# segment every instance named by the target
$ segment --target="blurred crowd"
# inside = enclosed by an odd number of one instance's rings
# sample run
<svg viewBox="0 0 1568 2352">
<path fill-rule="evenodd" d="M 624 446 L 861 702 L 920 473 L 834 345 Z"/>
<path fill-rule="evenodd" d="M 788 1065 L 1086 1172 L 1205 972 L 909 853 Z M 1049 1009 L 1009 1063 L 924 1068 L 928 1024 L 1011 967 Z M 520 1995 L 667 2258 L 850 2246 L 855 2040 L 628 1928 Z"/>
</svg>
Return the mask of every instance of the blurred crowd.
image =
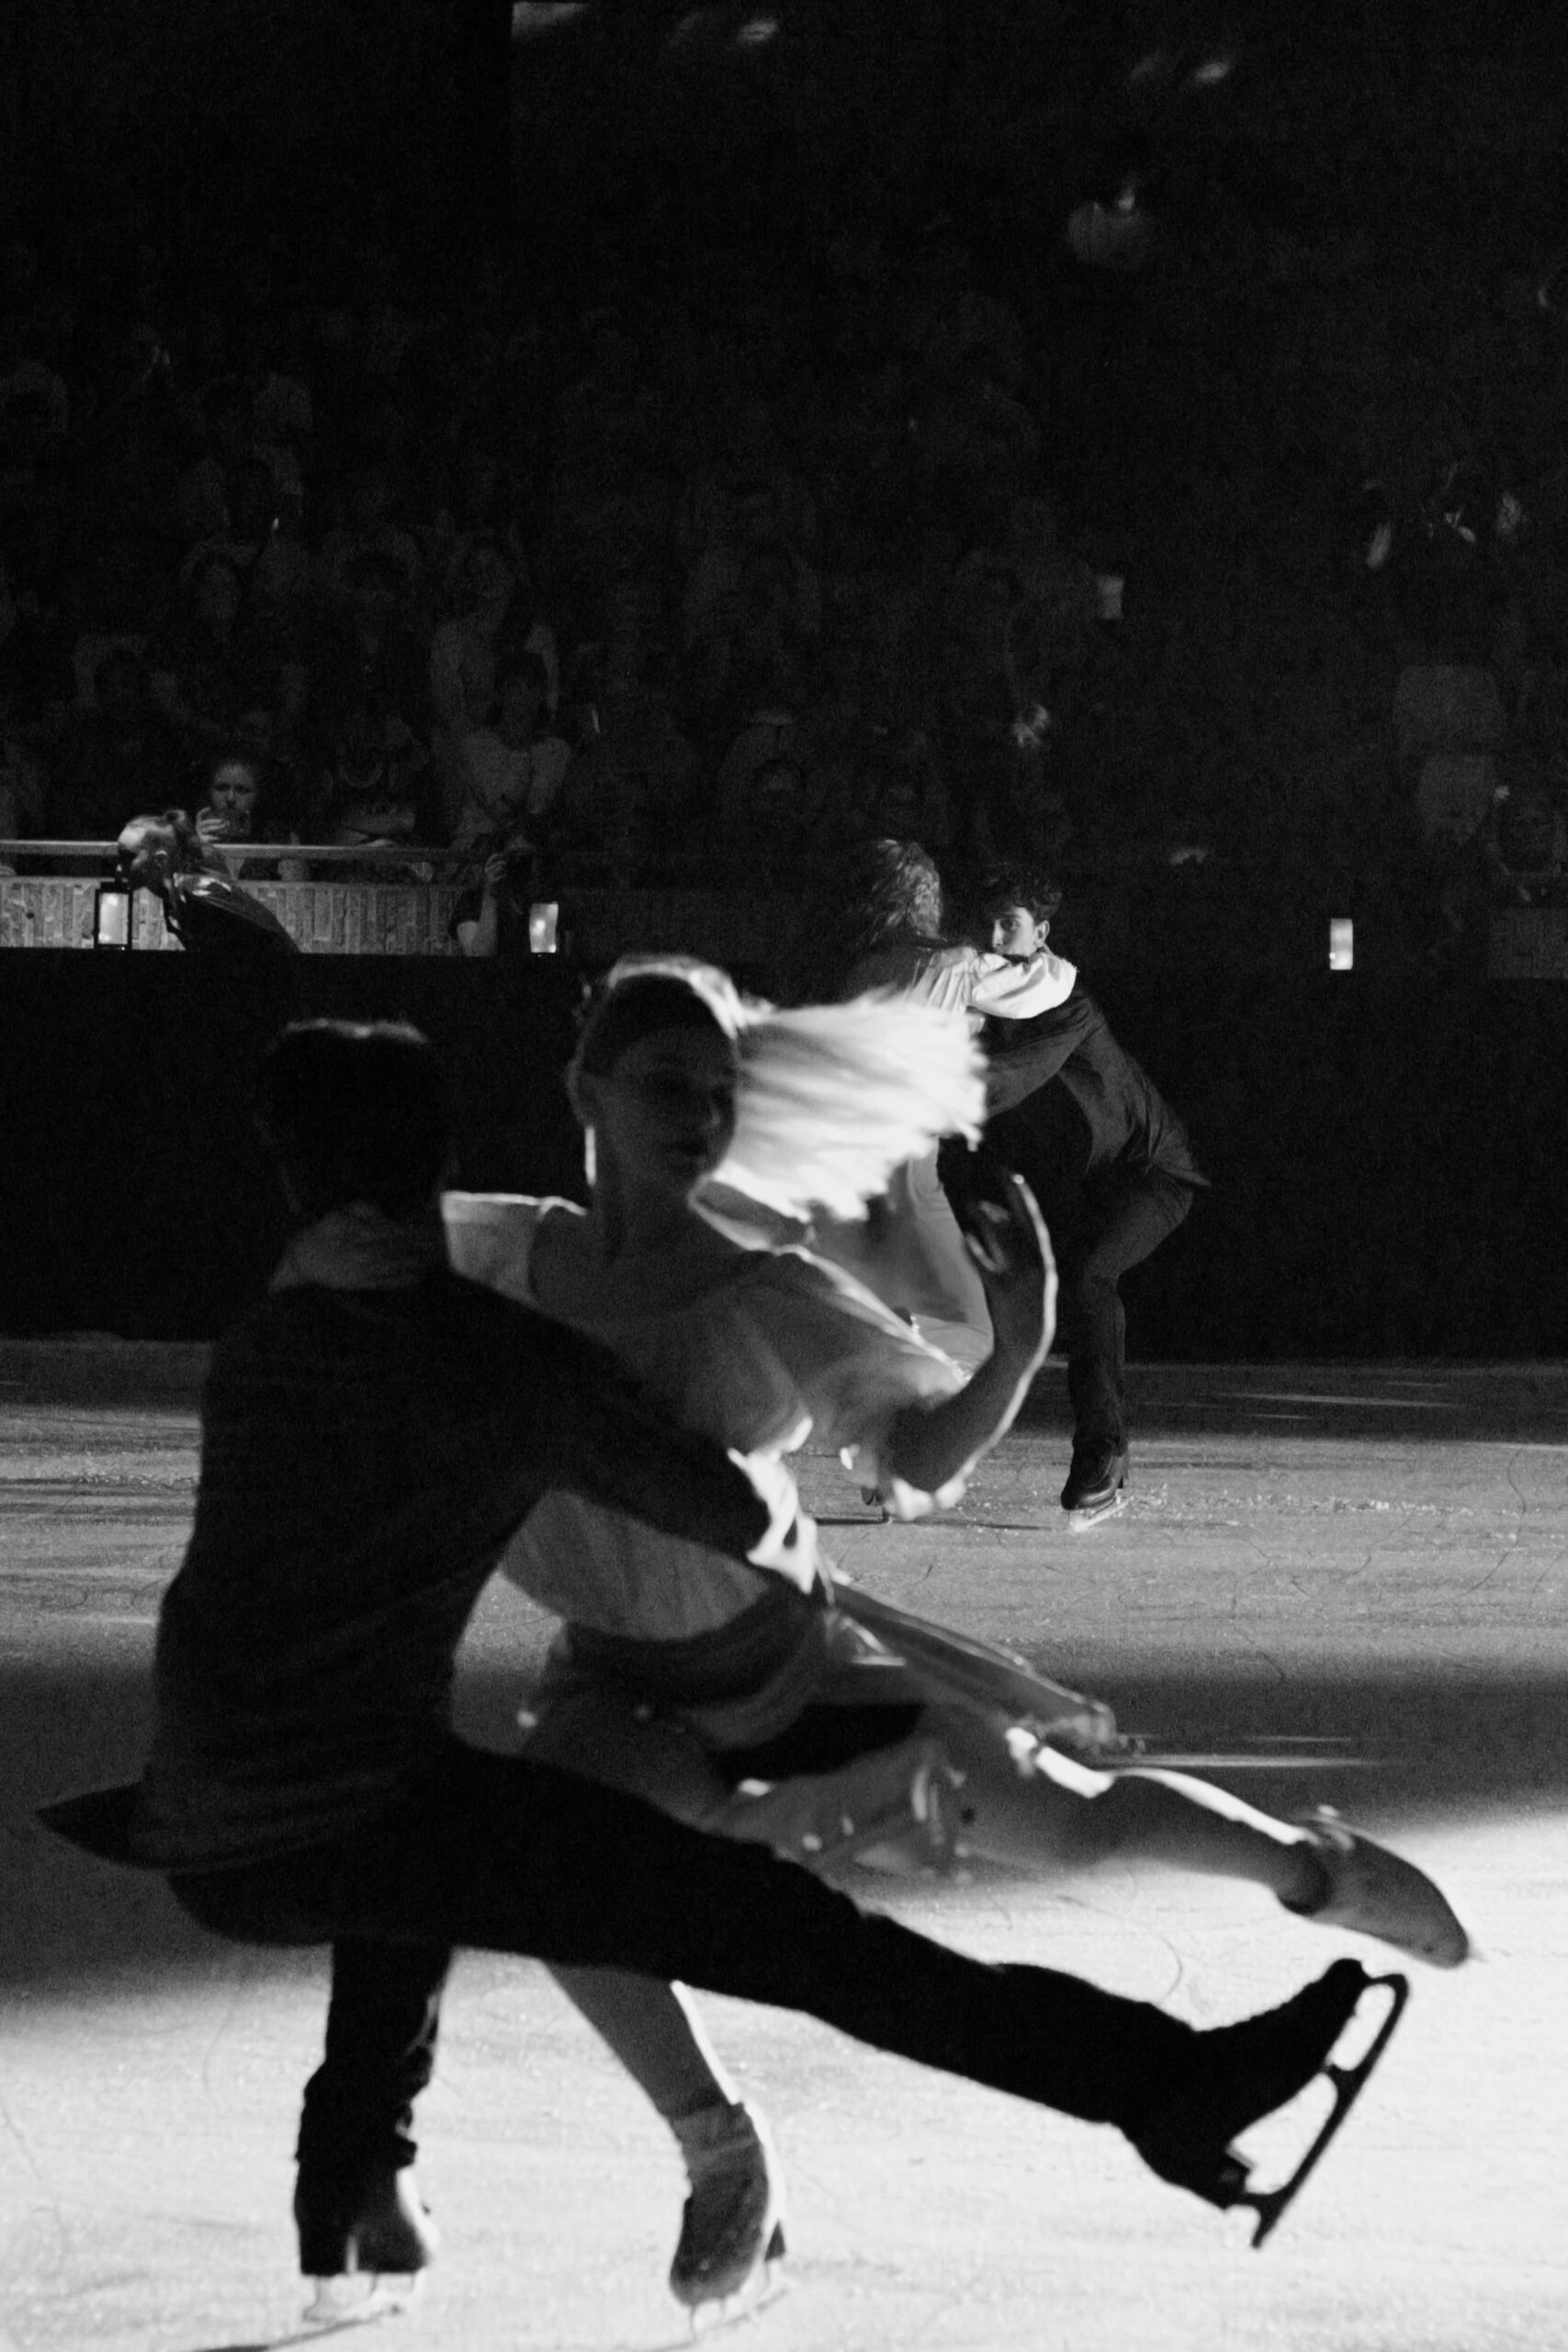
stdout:
<svg viewBox="0 0 1568 2352">
<path fill-rule="evenodd" d="M 736 258 L 683 288 L 610 281 L 583 307 L 531 301 L 525 273 L 491 269 L 452 311 L 410 296 L 392 252 L 359 254 L 354 299 L 301 300 L 280 264 L 255 263 L 215 291 L 179 282 L 156 242 L 140 242 L 107 279 L 16 236 L 0 255 L 0 837 L 109 841 L 138 812 L 183 806 L 207 842 L 463 851 L 487 893 L 513 868 L 551 885 L 790 890 L 866 834 L 910 836 L 966 860 L 1055 855 L 1072 823 L 1051 774 L 1053 740 L 1089 698 L 1121 587 L 1074 548 L 1037 416 L 1036 363 L 1019 311 L 976 284 L 964 240 L 941 218 L 897 241 L 846 231 L 822 253 L 748 271 Z M 251 870 L 306 874 L 310 861 L 282 858 Z"/>
<path fill-rule="evenodd" d="M 1229 865 L 1253 893 L 1382 896 L 1425 952 L 1440 953 L 1490 906 L 1568 899 L 1568 461 L 1553 422 L 1565 382 L 1555 277 L 1501 287 L 1416 429 L 1418 319 L 1389 336 L 1415 279 L 1393 284 L 1361 227 L 1228 180 L 1145 231 L 1134 258 L 939 203 L 895 217 L 848 192 L 811 237 L 670 243 L 650 266 L 649 219 L 586 241 L 581 266 L 491 255 L 450 288 L 410 269 L 397 237 L 367 234 L 304 277 L 280 237 L 210 260 L 173 234 L 96 220 L 0 238 L 0 841 L 111 841 L 135 815 L 175 806 L 250 878 L 310 876 L 310 848 L 398 850 L 416 876 L 454 871 L 468 888 L 462 943 L 486 954 L 533 901 L 578 888 L 688 888 L 808 897 L 857 839 L 916 838 L 956 870 L 1149 857 L 1180 889 Z M 1479 730 L 1398 734 L 1395 681 L 1458 664 L 1491 678 L 1497 709 Z"/>
</svg>

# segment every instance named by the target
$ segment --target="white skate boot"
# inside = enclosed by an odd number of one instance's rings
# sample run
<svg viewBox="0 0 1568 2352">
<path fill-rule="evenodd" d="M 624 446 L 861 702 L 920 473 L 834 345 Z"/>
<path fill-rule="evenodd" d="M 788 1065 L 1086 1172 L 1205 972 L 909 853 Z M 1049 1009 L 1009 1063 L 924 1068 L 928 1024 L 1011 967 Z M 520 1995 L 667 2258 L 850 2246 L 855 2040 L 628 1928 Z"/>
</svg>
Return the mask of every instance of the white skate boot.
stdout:
<svg viewBox="0 0 1568 2352">
<path fill-rule="evenodd" d="M 1327 1893 L 1312 1905 L 1287 1904 L 1286 1907 L 1314 1922 L 1365 1934 L 1438 1968 L 1456 1968 L 1469 1957 L 1471 1947 L 1467 1933 L 1438 1886 L 1417 1867 L 1346 1825 L 1332 1807 L 1321 1806 L 1300 1818 L 1327 1880 Z"/>
</svg>

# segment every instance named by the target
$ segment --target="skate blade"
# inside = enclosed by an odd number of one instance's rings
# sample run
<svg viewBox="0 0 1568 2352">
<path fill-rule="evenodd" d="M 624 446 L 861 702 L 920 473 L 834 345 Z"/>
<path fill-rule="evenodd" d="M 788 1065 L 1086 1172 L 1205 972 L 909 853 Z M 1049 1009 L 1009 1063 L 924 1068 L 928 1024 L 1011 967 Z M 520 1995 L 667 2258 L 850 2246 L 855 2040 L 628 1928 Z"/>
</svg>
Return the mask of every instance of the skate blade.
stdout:
<svg viewBox="0 0 1568 2352">
<path fill-rule="evenodd" d="M 303 2324 L 317 2329 L 329 2329 L 367 2323 L 408 2310 L 418 2300 L 423 2289 L 423 2272 L 390 2273 L 363 2272 L 315 2278 L 314 2298 L 303 2314 Z"/>
<path fill-rule="evenodd" d="M 728 2297 L 694 2307 L 689 2313 L 689 2341 L 694 2342 L 749 2322 L 786 2294 L 789 2281 L 783 2274 L 782 2260 L 766 2261 L 742 2287 Z"/>
<path fill-rule="evenodd" d="M 1123 1489 L 1107 1503 L 1089 1509 L 1068 1510 L 1066 1515 L 1069 1532 L 1076 1534 L 1085 1532 L 1106 1521 L 1121 1514 L 1127 1509 L 1129 1498 Z"/>
<path fill-rule="evenodd" d="M 1255 2251 L 1263 2246 L 1333 2142 L 1387 2047 L 1399 2022 L 1409 1996 L 1409 1980 L 1399 1973 L 1368 1978 L 1361 1996 L 1382 1989 L 1390 1995 L 1389 2010 L 1361 2058 L 1352 2065 L 1337 2065 L 1330 2057 L 1321 2069 L 1319 2078 L 1328 2081 L 1334 2098 L 1330 2112 L 1288 2179 L 1274 2189 L 1260 2190 L 1244 2188 L 1233 2201 L 1254 2211 L 1258 2217 L 1250 2245 Z"/>
<path fill-rule="evenodd" d="M 784 2293 L 788 2283 L 782 2273 L 786 2249 L 784 2223 L 775 2212 L 763 2254 L 741 2282 L 724 2296 L 709 2296 L 688 2306 L 689 2341 L 749 2320 Z"/>
</svg>

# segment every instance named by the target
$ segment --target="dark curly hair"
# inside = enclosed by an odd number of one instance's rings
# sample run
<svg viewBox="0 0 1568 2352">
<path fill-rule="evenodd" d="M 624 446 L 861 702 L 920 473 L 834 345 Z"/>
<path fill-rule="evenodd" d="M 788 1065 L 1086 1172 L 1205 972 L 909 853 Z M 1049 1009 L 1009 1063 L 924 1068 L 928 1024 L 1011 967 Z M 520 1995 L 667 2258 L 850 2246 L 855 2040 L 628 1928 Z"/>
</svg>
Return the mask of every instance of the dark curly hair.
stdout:
<svg viewBox="0 0 1568 2352">
<path fill-rule="evenodd" d="M 1019 865 L 1003 865 L 991 869 L 980 876 L 973 895 L 974 912 L 986 924 L 1010 908 L 1021 907 L 1038 922 L 1048 922 L 1056 912 L 1064 897 L 1060 888 L 1043 869 Z"/>
</svg>

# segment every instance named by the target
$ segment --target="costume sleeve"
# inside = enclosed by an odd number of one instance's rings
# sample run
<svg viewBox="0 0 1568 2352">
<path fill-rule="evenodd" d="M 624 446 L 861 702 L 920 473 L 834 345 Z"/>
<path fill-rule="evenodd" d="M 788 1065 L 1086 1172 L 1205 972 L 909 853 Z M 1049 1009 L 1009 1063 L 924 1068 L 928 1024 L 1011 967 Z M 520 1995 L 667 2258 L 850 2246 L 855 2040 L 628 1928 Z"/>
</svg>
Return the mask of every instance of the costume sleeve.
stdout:
<svg viewBox="0 0 1568 2352">
<path fill-rule="evenodd" d="M 958 1501 L 964 1480 L 950 1480 L 935 1495 L 909 1486 L 886 1468 L 882 1456 L 893 1426 L 907 1409 L 938 1404 L 964 1386 L 964 1374 L 841 1269 L 801 1251 L 790 1250 L 760 1266 L 748 1285 L 748 1316 L 787 1373 L 810 1417 L 813 1438 L 835 1449 L 863 1485 L 879 1487 L 897 1517 L 914 1520 Z"/>
<path fill-rule="evenodd" d="M 1093 1001 L 1077 986 L 1060 1009 L 1031 1020 L 1027 1033 L 988 1057 L 986 1078 L 987 1107 L 989 1117 L 1011 1109 L 1057 1076 L 1072 1054 L 1095 1025 L 1099 1016 Z"/>
<path fill-rule="evenodd" d="M 727 1450 L 681 1425 L 648 1396 L 608 1351 L 563 1327 L 546 1326 L 562 1351 L 558 1365 L 540 1367 L 548 1392 L 542 1399 L 550 1436 L 548 1485 L 587 1497 L 668 1533 L 782 1577 L 798 1589 L 809 1591 L 817 1580 L 814 1529 L 802 1517 L 794 1480 L 779 1460 Z"/>
<path fill-rule="evenodd" d="M 556 1204 L 529 1196 L 446 1191 L 441 1203 L 449 1261 L 453 1271 L 521 1304 L 529 1304 L 529 1267 L 534 1236 L 542 1214 Z"/>
<path fill-rule="evenodd" d="M 551 1483 L 620 1509 L 662 1530 L 780 1575 L 804 1590 L 815 1581 L 815 1546 L 808 1526 L 803 1529 L 794 1480 L 776 1460 L 728 1451 L 682 1427 L 651 1399 L 611 1353 L 588 1339 L 540 1318 L 567 1356 L 549 1389 L 556 1468 Z M 530 1305 L 529 1263 L 535 1233 L 543 1214 L 564 1204 L 528 1196 L 448 1192 L 441 1202 L 453 1270 L 523 1305 Z"/>
<path fill-rule="evenodd" d="M 1023 1019 L 1049 1011 L 1064 1004 L 1077 980 L 1077 967 L 1044 948 L 1027 959 L 1014 959 L 990 953 L 977 955 L 970 988 L 969 1004 L 975 1012 L 1007 1019 Z"/>
</svg>

